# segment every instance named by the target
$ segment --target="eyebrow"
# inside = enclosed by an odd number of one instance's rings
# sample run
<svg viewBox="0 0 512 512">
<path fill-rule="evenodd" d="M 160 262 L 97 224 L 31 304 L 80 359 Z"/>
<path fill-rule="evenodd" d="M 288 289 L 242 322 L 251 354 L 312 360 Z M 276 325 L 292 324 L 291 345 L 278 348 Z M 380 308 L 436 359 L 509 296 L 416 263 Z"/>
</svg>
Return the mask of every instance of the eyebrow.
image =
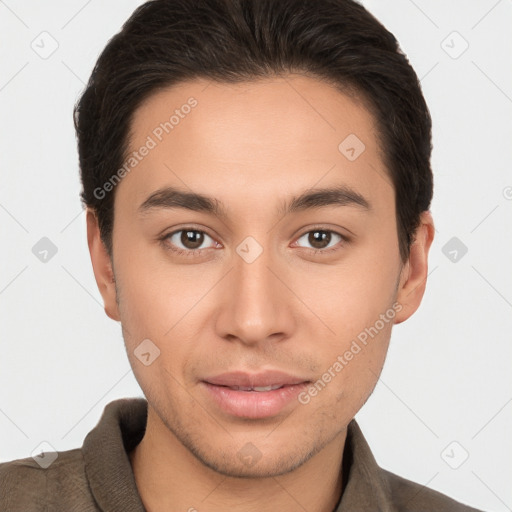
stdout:
<svg viewBox="0 0 512 512">
<path fill-rule="evenodd" d="M 138 211 L 141 216 L 159 209 L 171 209 L 180 208 L 198 212 L 202 212 L 216 216 L 221 219 L 228 219 L 227 211 L 218 199 L 201 194 L 182 190 L 172 187 L 165 187 L 154 192 L 139 206 Z M 323 207 L 336 206 L 355 206 L 367 211 L 371 209 L 370 203 L 359 193 L 347 186 L 342 185 L 330 188 L 323 188 L 309 189 L 285 202 L 278 210 L 278 214 L 286 215 L 290 213 Z"/>
</svg>

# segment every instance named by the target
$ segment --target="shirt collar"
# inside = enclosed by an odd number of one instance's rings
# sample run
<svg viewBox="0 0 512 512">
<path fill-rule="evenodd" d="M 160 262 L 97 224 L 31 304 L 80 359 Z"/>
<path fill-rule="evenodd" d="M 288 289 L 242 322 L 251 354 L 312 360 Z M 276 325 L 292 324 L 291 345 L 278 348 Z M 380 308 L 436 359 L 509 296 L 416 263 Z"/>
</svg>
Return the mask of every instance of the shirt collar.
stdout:
<svg viewBox="0 0 512 512">
<path fill-rule="evenodd" d="M 88 433 L 84 441 L 82 449 L 86 473 L 92 493 L 100 509 L 104 511 L 119 510 L 126 512 L 145 512 L 136 484 L 128 454 L 142 439 L 144 434 L 147 420 L 147 400 L 140 398 L 125 398 L 112 401 L 106 405 L 101 418 L 96 427 Z"/>
<path fill-rule="evenodd" d="M 362 432 L 355 419 L 349 422 L 343 458 L 343 469 L 349 474 L 343 479 L 346 483 L 343 491 L 342 498 L 335 512 L 361 512 L 365 511 L 396 512 L 396 509 L 392 502 L 391 492 L 383 471 L 378 465 Z"/>
<path fill-rule="evenodd" d="M 87 477 L 93 495 L 101 510 L 122 510 L 126 512 L 145 512 L 136 484 L 128 454 L 142 439 L 145 432 L 147 417 L 147 400 L 143 398 L 125 398 L 112 401 L 106 405 L 99 423 L 85 438 L 82 449 Z M 382 512 L 397 512 L 392 503 L 391 493 L 382 469 L 378 465 L 355 419 L 348 424 L 343 463 L 345 484 L 342 497 L 334 512 L 359 512 L 371 510 Z"/>
</svg>

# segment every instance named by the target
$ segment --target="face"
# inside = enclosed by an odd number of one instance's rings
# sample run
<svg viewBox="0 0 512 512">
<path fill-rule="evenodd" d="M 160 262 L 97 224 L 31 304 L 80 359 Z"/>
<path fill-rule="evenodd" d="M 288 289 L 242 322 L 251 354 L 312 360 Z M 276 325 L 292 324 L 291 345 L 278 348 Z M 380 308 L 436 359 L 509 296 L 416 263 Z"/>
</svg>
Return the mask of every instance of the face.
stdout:
<svg viewBox="0 0 512 512">
<path fill-rule="evenodd" d="M 423 224 L 409 261 L 402 264 L 399 253 L 394 191 L 380 153 L 374 120 L 363 104 L 320 81 L 299 75 L 231 85 L 196 80 L 155 93 L 134 114 L 130 144 L 131 158 L 115 191 L 113 246 L 114 285 L 108 277 L 109 261 L 100 242 L 93 215 L 89 215 L 89 242 L 95 273 L 109 317 L 121 321 L 128 355 L 133 371 L 150 405 L 149 413 L 168 435 L 176 439 L 208 467 L 231 476 L 270 476 L 290 472 L 343 436 L 347 425 L 371 394 L 383 366 L 393 324 L 405 320 L 418 306 L 423 293 L 427 254 L 433 232 L 428 222 Z"/>
</svg>

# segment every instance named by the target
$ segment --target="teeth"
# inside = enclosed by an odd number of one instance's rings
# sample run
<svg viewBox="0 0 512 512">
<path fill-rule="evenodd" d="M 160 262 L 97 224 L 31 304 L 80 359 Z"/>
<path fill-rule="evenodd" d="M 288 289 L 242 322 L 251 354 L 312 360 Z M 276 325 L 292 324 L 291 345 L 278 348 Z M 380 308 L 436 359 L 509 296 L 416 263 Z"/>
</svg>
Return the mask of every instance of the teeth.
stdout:
<svg viewBox="0 0 512 512">
<path fill-rule="evenodd" d="M 242 391 L 248 391 L 267 392 L 273 390 L 278 389 L 282 387 L 281 385 L 268 385 L 270 386 L 250 387 L 239 386 L 235 386 L 229 387 L 232 389 Z"/>
<path fill-rule="evenodd" d="M 275 386 L 269 385 L 271 386 L 259 387 L 253 387 L 254 391 L 261 391 L 259 392 L 269 391 L 277 389 L 282 386 Z"/>
</svg>

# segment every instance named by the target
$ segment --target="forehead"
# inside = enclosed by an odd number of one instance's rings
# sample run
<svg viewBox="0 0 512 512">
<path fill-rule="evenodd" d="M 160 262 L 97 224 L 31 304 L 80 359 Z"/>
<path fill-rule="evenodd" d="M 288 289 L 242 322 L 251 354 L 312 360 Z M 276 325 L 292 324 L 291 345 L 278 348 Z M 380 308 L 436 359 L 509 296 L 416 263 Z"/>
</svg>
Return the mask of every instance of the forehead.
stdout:
<svg viewBox="0 0 512 512">
<path fill-rule="evenodd" d="M 393 199 L 393 190 L 381 156 L 374 119 L 361 100 L 341 92 L 325 82 L 299 74 L 232 84 L 195 80 L 161 90 L 149 97 L 136 111 L 132 119 L 128 158 L 132 157 L 116 193 L 135 210 L 150 193 L 166 185 L 175 185 L 200 193 L 233 199 L 249 193 L 254 200 L 268 202 L 271 195 L 282 197 L 308 187 L 344 184 L 370 196 L 375 195 L 388 202 Z"/>
</svg>

